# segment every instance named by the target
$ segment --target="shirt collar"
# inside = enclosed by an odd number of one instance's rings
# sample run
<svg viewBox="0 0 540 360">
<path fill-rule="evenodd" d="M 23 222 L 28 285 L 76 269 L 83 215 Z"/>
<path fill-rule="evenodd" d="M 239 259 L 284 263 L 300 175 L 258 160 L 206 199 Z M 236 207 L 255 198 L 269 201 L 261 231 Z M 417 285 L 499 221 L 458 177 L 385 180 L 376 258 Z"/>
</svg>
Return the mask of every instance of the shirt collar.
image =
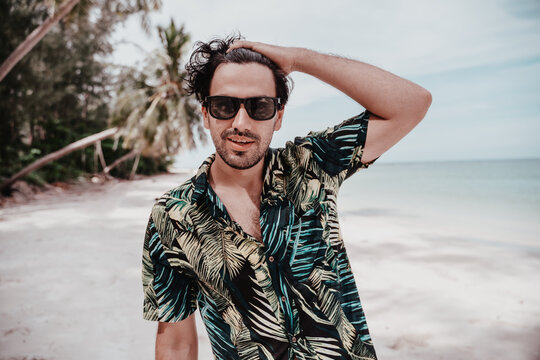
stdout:
<svg viewBox="0 0 540 360">
<path fill-rule="evenodd" d="M 268 149 L 265 155 L 263 172 L 264 176 L 262 198 L 262 203 L 271 201 L 277 199 L 283 199 L 285 195 L 285 189 L 283 169 L 280 163 L 276 162 L 277 153 L 277 149 L 268 148 Z M 192 181 L 193 191 L 191 198 L 191 203 L 194 204 L 205 198 L 208 186 L 208 181 L 210 168 L 215 159 L 216 155 L 214 152 L 202 163 Z"/>
<path fill-rule="evenodd" d="M 210 167 L 215 159 L 216 154 L 214 153 L 209 156 L 202 164 L 199 168 L 196 174 L 193 178 L 192 184 L 193 188 L 193 192 L 191 198 L 191 203 L 193 204 L 197 203 L 206 192 L 208 184 L 208 179 Z"/>
</svg>

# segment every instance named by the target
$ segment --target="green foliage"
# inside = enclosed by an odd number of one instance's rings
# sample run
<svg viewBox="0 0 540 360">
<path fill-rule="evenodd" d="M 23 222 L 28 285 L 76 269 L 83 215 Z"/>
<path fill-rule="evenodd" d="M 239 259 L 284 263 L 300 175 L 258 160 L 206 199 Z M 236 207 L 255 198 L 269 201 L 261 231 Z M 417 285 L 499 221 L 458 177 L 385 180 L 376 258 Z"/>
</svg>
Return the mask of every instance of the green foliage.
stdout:
<svg viewBox="0 0 540 360">
<path fill-rule="evenodd" d="M 117 70 L 105 64 L 103 59 L 113 51 L 110 36 L 116 26 L 130 15 L 136 13 L 144 13 L 161 5 L 160 0 L 112 0 L 82 0 L 71 13 L 52 29 L 12 70 L 0 83 L 0 179 L 8 177 L 39 158 L 84 137 L 106 129 L 109 116 L 109 106 L 116 88 L 122 84 Z M 0 6 L 0 60 L 4 60 L 34 29 L 50 16 L 49 6 L 59 1 L 15 0 L 2 0 Z M 92 172 L 98 169 L 94 161 L 94 148 L 90 147 L 81 151 L 77 151 L 43 167 L 27 179 L 37 183 L 64 180 L 78 176 L 84 172 Z M 108 151 L 104 143 L 103 149 L 108 164 L 121 156 L 124 150 L 112 151 L 112 139 Z M 149 169 L 163 169 L 159 166 L 144 165 Z M 148 21 L 143 15 L 143 22 Z"/>
</svg>

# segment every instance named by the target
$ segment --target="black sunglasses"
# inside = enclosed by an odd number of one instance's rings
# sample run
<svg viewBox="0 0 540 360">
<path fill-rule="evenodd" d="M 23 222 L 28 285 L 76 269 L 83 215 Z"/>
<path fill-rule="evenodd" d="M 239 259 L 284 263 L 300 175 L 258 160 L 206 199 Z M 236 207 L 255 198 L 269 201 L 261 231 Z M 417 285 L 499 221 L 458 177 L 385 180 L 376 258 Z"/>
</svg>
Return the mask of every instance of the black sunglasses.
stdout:
<svg viewBox="0 0 540 360">
<path fill-rule="evenodd" d="M 278 109 L 282 107 L 280 98 L 263 96 L 246 98 L 239 98 L 227 96 L 207 96 L 204 101 L 203 105 L 208 108 L 209 112 L 214 118 L 222 120 L 228 120 L 235 117 L 240 108 L 240 104 L 244 104 L 245 110 L 252 119 L 259 121 L 269 120 L 274 117 Z"/>
</svg>

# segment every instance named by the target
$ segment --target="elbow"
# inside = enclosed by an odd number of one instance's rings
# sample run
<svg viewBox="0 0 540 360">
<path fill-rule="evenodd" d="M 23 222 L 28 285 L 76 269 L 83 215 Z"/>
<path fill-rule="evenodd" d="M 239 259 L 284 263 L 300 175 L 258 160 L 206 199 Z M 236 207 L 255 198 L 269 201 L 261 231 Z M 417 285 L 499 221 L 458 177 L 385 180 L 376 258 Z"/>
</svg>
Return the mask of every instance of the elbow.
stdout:
<svg viewBox="0 0 540 360">
<path fill-rule="evenodd" d="M 427 90 L 422 88 L 421 92 L 418 96 L 417 104 L 417 108 L 415 113 L 416 115 L 415 117 L 420 121 L 424 118 L 426 114 L 432 103 L 432 97 L 431 93 Z"/>
<path fill-rule="evenodd" d="M 432 93 L 427 90 L 425 90 L 425 94 L 423 96 L 423 100 L 424 98 L 426 113 L 432 103 Z"/>
</svg>

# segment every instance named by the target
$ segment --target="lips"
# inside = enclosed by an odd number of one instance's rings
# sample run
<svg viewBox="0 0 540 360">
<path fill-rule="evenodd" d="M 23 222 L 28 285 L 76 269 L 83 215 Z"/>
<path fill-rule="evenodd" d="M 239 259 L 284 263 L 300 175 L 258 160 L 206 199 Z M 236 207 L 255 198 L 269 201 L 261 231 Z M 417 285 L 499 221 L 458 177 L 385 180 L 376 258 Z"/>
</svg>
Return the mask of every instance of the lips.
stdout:
<svg viewBox="0 0 540 360">
<path fill-rule="evenodd" d="M 240 136 L 229 136 L 227 139 L 232 142 L 238 144 L 247 144 L 252 143 L 255 141 L 252 139 Z"/>
<path fill-rule="evenodd" d="M 233 150 L 238 151 L 245 151 L 249 149 L 255 141 L 252 139 L 246 137 L 235 135 L 227 137 L 227 140 Z"/>
</svg>

